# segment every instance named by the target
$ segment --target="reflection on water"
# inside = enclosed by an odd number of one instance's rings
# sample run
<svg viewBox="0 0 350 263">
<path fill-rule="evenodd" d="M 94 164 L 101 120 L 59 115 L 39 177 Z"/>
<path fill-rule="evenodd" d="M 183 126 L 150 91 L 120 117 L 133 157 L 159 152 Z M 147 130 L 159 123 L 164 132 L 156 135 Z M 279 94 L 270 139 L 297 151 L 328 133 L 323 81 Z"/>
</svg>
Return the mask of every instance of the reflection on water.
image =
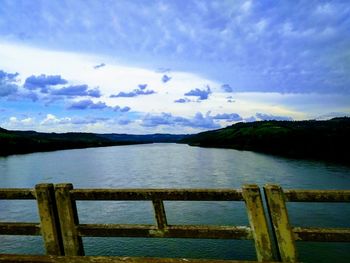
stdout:
<svg viewBox="0 0 350 263">
<path fill-rule="evenodd" d="M 153 144 L 72 150 L 12 156 L 0 159 L 0 187 L 33 187 L 36 183 L 51 182 L 55 183 L 70 182 L 77 188 L 234 188 L 240 188 L 243 184 L 254 183 L 262 186 L 267 183 L 276 183 L 286 188 L 323 189 L 350 189 L 350 168 L 342 166 L 313 161 L 295 160 L 250 152 L 225 149 L 207 149 L 174 144 Z M 178 257 L 256 259 L 252 241 L 218 240 L 159 239 L 125 238 L 84 238 L 86 253 L 96 255 L 120 255 Z M 244 210 L 244 204 L 240 202 L 164 202 L 170 224 L 210 224 L 243 225 L 247 224 L 247 217 Z M 81 223 L 141 223 L 154 224 L 151 202 L 83 202 L 78 202 L 78 211 Z M 292 203 L 288 205 L 293 225 L 304 226 L 327 226 L 350 227 L 350 208 L 348 204 L 301 204 Z M 340 262 L 350 262 L 349 244 L 305 243 L 298 244 L 302 261 L 328 262 L 335 258 Z M 34 201 L 0 201 L 0 221 L 38 221 L 37 209 Z M 0 236 L 0 253 L 44 253 L 41 237 L 26 237 Z"/>
</svg>

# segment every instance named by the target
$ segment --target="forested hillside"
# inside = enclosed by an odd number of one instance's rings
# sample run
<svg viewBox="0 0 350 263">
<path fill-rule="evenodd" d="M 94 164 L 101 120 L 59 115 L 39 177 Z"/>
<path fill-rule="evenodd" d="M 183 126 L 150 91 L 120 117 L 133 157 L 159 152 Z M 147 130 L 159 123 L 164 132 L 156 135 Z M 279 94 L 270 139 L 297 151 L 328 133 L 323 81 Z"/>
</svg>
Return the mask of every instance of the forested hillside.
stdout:
<svg viewBox="0 0 350 263">
<path fill-rule="evenodd" d="M 247 123 L 238 123 L 222 129 L 200 133 L 189 137 L 182 141 L 193 146 L 230 148 L 242 150 L 249 150 L 281 155 L 300 158 L 324 159 L 346 163 L 350 164 L 350 156 L 349 152 L 350 146 L 350 118 L 345 117 L 343 118 L 336 118 L 325 121 L 317 121 L 313 120 L 307 121 L 263 121 Z"/>
</svg>

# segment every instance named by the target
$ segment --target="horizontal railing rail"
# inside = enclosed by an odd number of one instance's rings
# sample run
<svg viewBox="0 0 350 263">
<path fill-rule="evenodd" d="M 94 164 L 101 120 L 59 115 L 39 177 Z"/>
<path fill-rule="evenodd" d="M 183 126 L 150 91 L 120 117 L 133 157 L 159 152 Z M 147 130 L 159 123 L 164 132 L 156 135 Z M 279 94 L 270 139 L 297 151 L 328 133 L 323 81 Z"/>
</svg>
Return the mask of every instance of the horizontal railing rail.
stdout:
<svg viewBox="0 0 350 263">
<path fill-rule="evenodd" d="M 283 190 L 284 195 L 287 202 L 350 202 L 350 190 Z"/>
<path fill-rule="evenodd" d="M 35 194 L 35 190 L 26 188 L 12 188 L 10 189 L 0 188 L 0 200 L 35 200 L 36 198 Z"/>
<path fill-rule="evenodd" d="M 229 189 L 162 189 L 72 189 L 70 192 L 72 198 L 77 201 L 86 200 L 124 201 L 131 200 L 157 200 L 155 199 L 171 201 L 244 201 L 241 189 Z"/>
<path fill-rule="evenodd" d="M 0 235 L 28 235 L 37 236 L 42 234 L 41 232 L 40 223 L 19 222 L 0 222 Z"/>
<path fill-rule="evenodd" d="M 226 239 L 236 239 L 249 240 L 253 239 L 252 231 L 249 227 L 241 226 L 209 226 L 187 225 L 168 225 L 165 231 L 160 230 L 157 226 L 150 225 L 112 224 L 81 224 L 77 226 L 78 235 L 85 237 L 137 237 L 160 238 L 184 238 Z"/>
<path fill-rule="evenodd" d="M 350 242 L 350 228 L 326 228 L 306 227 L 292 227 L 292 230 L 294 235 L 294 239 L 297 241 L 302 241 L 333 242 Z"/>
<path fill-rule="evenodd" d="M 283 190 L 279 185 L 266 185 L 264 189 L 266 201 L 268 205 L 268 211 L 274 231 L 273 232 L 277 243 L 280 260 L 283 262 L 295 262 L 298 258 L 295 241 L 332 242 L 350 242 L 350 228 L 335 228 L 313 227 L 293 227 L 290 222 L 286 205 L 286 202 L 302 202 L 323 203 L 327 202 L 332 203 L 341 203 L 350 202 L 350 190 Z"/>
</svg>

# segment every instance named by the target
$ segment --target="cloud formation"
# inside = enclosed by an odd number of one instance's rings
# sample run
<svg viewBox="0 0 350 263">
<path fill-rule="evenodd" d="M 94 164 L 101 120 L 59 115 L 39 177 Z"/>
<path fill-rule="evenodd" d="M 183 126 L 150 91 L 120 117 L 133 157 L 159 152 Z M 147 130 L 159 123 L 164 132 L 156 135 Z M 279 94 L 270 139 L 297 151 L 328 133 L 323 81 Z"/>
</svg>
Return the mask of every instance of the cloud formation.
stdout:
<svg viewBox="0 0 350 263">
<path fill-rule="evenodd" d="M 187 103 L 192 101 L 187 98 L 181 98 L 173 101 L 176 103 Z"/>
<path fill-rule="evenodd" d="M 147 84 L 139 84 L 138 87 L 138 89 L 134 89 L 133 91 L 129 92 L 119 92 L 118 94 L 114 94 L 110 95 L 110 98 L 114 98 L 123 97 L 127 98 L 140 96 L 141 95 L 149 95 L 157 93 L 153 90 L 146 90 Z"/>
<path fill-rule="evenodd" d="M 234 99 L 233 101 L 233 96 L 227 96 L 226 98 L 228 103 L 234 103 L 235 101 Z"/>
<path fill-rule="evenodd" d="M 91 100 L 87 99 L 88 100 L 82 100 L 75 102 L 74 102 L 67 108 L 70 109 L 78 110 L 93 109 L 104 109 L 108 107 L 104 102 L 99 102 L 95 103 Z"/>
<path fill-rule="evenodd" d="M 79 85 L 73 85 L 57 88 L 55 86 L 67 84 L 69 82 L 65 79 L 63 79 L 61 75 L 48 75 L 42 74 L 38 76 L 33 75 L 27 78 L 26 79 L 23 87 L 31 92 L 25 93 L 20 96 L 23 98 L 29 98 L 33 101 L 37 101 L 39 99 L 38 94 L 34 92 L 38 90 L 43 94 L 47 94 L 46 99 L 51 101 L 56 99 L 51 96 L 65 96 L 70 97 L 85 96 L 97 98 L 101 97 L 101 93 L 99 88 L 89 88 L 87 84 Z"/>
<path fill-rule="evenodd" d="M 19 99 L 28 99 L 32 101 L 33 102 L 39 101 L 39 97 L 38 94 L 32 91 L 28 91 L 30 92 L 17 93 L 16 97 L 17 101 Z"/>
<path fill-rule="evenodd" d="M 16 83 L 17 81 L 16 79 L 19 74 L 17 73 L 8 73 L 2 70 L 0 70 L 0 97 L 6 97 L 8 96 L 16 93 L 18 89 L 18 87 Z"/>
<path fill-rule="evenodd" d="M 164 113 L 164 112 L 158 115 L 147 114 L 142 120 L 141 125 L 147 127 L 155 127 L 163 125 L 170 126 L 181 126 L 194 128 L 209 129 L 213 129 L 218 128 L 221 126 L 214 122 L 211 116 L 209 111 L 204 117 L 201 112 L 196 113 L 193 118 L 187 118 L 178 116 L 174 116 L 170 113 Z"/>
<path fill-rule="evenodd" d="M 101 63 L 101 64 L 96 65 L 95 64 L 94 69 L 98 69 L 103 67 L 107 65 L 105 63 Z"/>
<path fill-rule="evenodd" d="M 8 82 L 16 81 L 17 76 L 18 78 L 19 73 L 15 72 L 17 73 L 8 73 L 2 70 L 0 70 L 0 80 L 3 81 L 10 81 Z"/>
<path fill-rule="evenodd" d="M 59 75 L 48 75 L 42 74 L 38 76 L 33 75 L 25 79 L 24 88 L 31 90 L 35 90 L 39 89 L 43 93 L 48 93 L 48 90 L 50 86 L 54 86 L 63 84 L 67 84 L 68 82 Z"/>
<path fill-rule="evenodd" d="M 241 116 L 239 114 L 235 113 L 227 114 L 229 113 L 225 113 L 221 114 L 218 114 L 214 116 L 213 115 L 213 119 L 219 120 L 234 121 L 239 121 L 243 120 Z"/>
<path fill-rule="evenodd" d="M 287 121 L 292 121 L 293 119 L 293 118 L 286 116 L 279 116 L 267 114 L 261 113 L 256 113 L 256 117 L 261 120 L 267 121 L 270 120 Z"/>
<path fill-rule="evenodd" d="M 171 80 L 171 77 L 170 77 L 165 74 L 164 76 L 163 74 L 162 81 L 164 83 L 166 83 Z"/>
<path fill-rule="evenodd" d="M 109 120 L 109 118 L 97 117 L 57 117 L 56 115 L 52 114 L 47 114 L 45 118 L 40 122 L 40 125 L 47 126 L 63 125 L 67 125 L 71 124 L 76 125 L 83 125 L 101 123 L 105 122 Z"/>
<path fill-rule="evenodd" d="M 118 124 L 121 125 L 127 125 L 133 122 L 132 121 L 132 120 L 124 118 L 122 118 L 118 120 Z"/>
<path fill-rule="evenodd" d="M 229 92 L 227 93 L 233 92 L 233 88 L 228 84 L 223 84 L 221 87 L 221 89 L 225 92 Z"/>
<path fill-rule="evenodd" d="M 143 90 L 146 89 L 147 85 L 148 84 L 140 84 L 138 85 L 139 89 Z"/>
<path fill-rule="evenodd" d="M 54 89 L 49 92 L 53 95 L 66 96 L 72 96 L 70 97 L 79 96 L 86 96 L 98 98 L 101 97 L 101 93 L 99 89 L 100 88 L 97 88 L 89 89 L 88 85 L 84 85 L 86 84 L 82 85 L 74 85 L 65 87 L 58 89 Z"/>
<path fill-rule="evenodd" d="M 96 103 L 89 99 L 85 100 L 82 100 L 74 102 L 69 105 L 68 109 L 73 110 L 85 110 L 90 109 L 95 110 L 110 109 L 114 111 L 124 112 L 128 112 L 130 109 L 131 108 L 127 106 L 125 107 L 115 106 L 113 107 L 106 105 L 106 103 L 100 101 Z"/>
<path fill-rule="evenodd" d="M 244 122 L 253 122 L 257 121 L 255 117 L 253 116 L 245 118 L 244 117 Z"/>
<path fill-rule="evenodd" d="M 200 97 L 197 99 L 202 100 L 207 100 L 209 95 L 210 93 L 211 95 L 211 90 L 209 86 L 207 86 L 207 88 L 202 90 L 197 88 L 193 90 L 191 90 L 183 95 L 188 96 L 196 96 Z"/>
<path fill-rule="evenodd" d="M 333 118 L 342 117 L 350 117 L 350 114 L 349 113 L 341 112 L 330 112 L 325 114 L 324 114 L 316 117 L 316 120 L 328 120 Z"/>
<path fill-rule="evenodd" d="M 9 125 L 14 127 L 23 128 L 23 127 L 27 128 L 31 128 L 35 121 L 34 119 L 30 117 L 26 117 L 18 118 L 14 116 L 10 117 L 8 121 L 9 121 Z"/>
<path fill-rule="evenodd" d="M 117 106 L 111 108 L 115 111 L 126 112 L 127 112 L 131 110 L 131 108 L 127 106 L 123 107 Z"/>
<path fill-rule="evenodd" d="M 148 3 L 129 1 L 114 1 L 108 4 L 86 5 L 84 0 L 76 0 L 74 5 L 68 8 L 53 1 L 44 4 L 39 1 L 32 4 L 31 8 L 20 2 L 14 6 L 10 1 L 2 1 L 0 32 L 4 39 L 10 39 L 15 42 L 34 43 L 52 49 L 58 46 L 65 50 L 104 54 L 115 56 L 117 50 L 120 58 L 127 61 L 131 58 L 143 65 L 151 60 L 157 65 L 163 65 L 164 61 L 188 71 L 195 69 L 202 75 L 228 83 L 235 83 L 235 91 L 284 92 L 320 92 L 325 93 L 334 92 L 349 93 L 350 88 L 349 63 L 343 58 L 348 58 L 350 11 L 347 1 L 342 0 L 304 1 L 280 1 L 274 5 L 267 1 L 218 1 L 214 4 L 210 1 L 152 1 Z M 62 20 L 62 12 L 66 17 L 79 18 Z M 141 9 L 144 11 L 135 16 L 134 12 Z M 159 70 L 165 72 L 167 68 Z"/>
<path fill-rule="evenodd" d="M 158 73 L 167 73 L 171 72 L 171 69 L 170 68 L 166 68 L 162 67 L 160 68 L 159 68 L 155 71 Z"/>
</svg>

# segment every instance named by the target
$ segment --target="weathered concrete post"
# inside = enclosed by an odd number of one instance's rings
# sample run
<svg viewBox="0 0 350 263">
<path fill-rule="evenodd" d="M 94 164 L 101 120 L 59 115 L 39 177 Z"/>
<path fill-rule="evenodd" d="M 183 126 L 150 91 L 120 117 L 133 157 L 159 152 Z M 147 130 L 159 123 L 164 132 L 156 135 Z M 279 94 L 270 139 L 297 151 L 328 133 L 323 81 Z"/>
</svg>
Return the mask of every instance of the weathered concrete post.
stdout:
<svg viewBox="0 0 350 263">
<path fill-rule="evenodd" d="M 167 221 L 164 206 L 163 201 L 159 199 L 156 199 L 152 200 L 155 216 L 158 228 L 162 230 L 164 230 L 165 229 L 167 225 Z"/>
<path fill-rule="evenodd" d="M 72 199 L 70 192 L 73 188 L 73 184 L 55 184 L 55 194 L 56 198 L 59 217 L 62 234 L 64 253 L 67 256 L 84 256 L 84 251 L 81 237 L 78 235 L 77 226 L 79 222 L 75 200 Z"/>
<path fill-rule="evenodd" d="M 283 191 L 280 186 L 276 185 L 266 185 L 264 188 L 266 200 L 268 205 L 268 211 L 273 225 L 275 237 L 278 245 L 279 252 L 282 262 L 297 262 L 297 252 L 295 244 L 295 241 L 292 229 L 290 225 Z"/>
<path fill-rule="evenodd" d="M 243 185 L 242 192 L 243 196 L 246 206 L 248 217 L 252 231 L 253 238 L 255 242 L 256 253 L 257 255 L 257 259 L 259 262 L 266 261 L 273 261 L 273 255 L 272 244 L 268 229 L 267 223 L 265 215 L 261 197 L 260 188 L 256 185 Z"/>
<path fill-rule="evenodd" d="M 44 242 L 47 255 L 63 255 L 63 251 L 61 234 L 56 204 L 54 192 L 54 188 L 53 184 L 39 184 L 35 186 L 35 193 L 39 212 L 40 222 L 40 229 Z"/>
</svg>

